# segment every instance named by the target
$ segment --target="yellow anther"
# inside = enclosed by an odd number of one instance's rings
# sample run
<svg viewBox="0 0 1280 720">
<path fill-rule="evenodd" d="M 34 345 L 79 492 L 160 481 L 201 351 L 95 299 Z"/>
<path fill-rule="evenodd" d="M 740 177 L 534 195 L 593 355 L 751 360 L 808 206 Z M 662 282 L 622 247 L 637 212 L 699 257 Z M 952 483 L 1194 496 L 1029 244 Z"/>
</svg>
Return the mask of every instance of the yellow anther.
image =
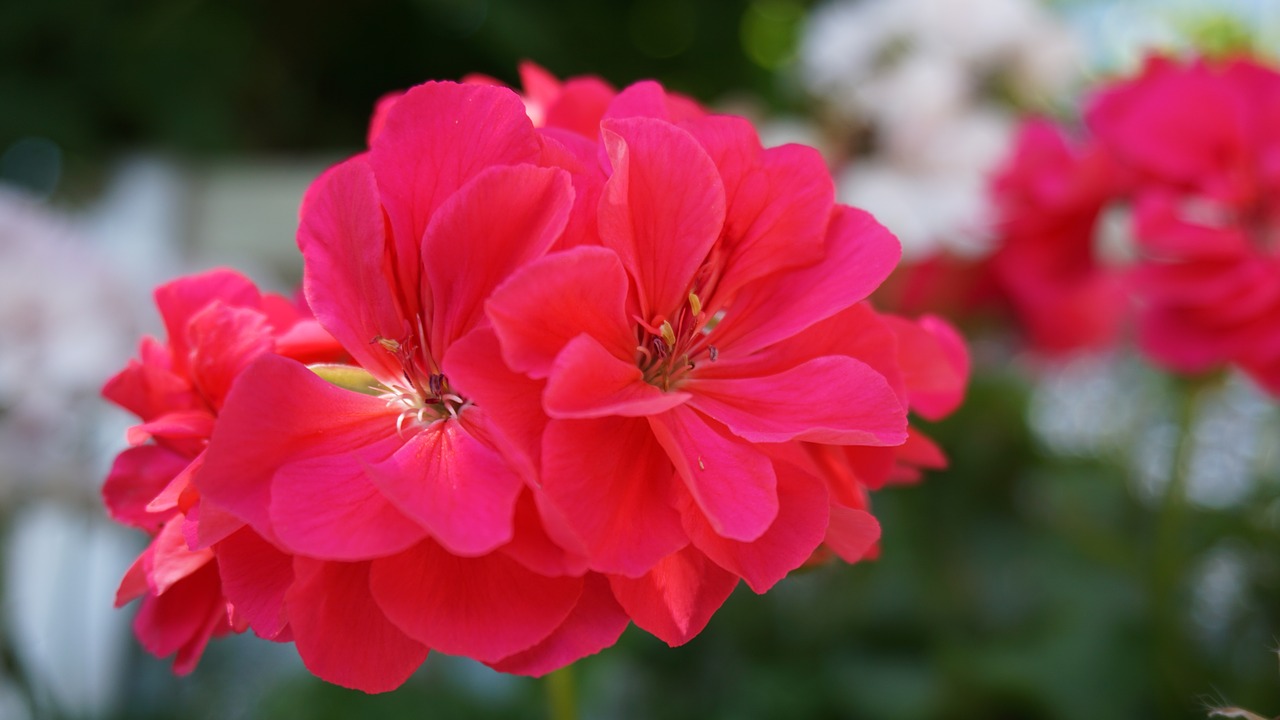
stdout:
<svg viewBox="0 0 1280 720">
<path fill-rule="evenodd" d="M 661 336 L 668 347 L 669 348 L 674 348 L 676 340 L 674 330 L 670 322 L 668 321 L 664 321 L 661 326 Z"/>
<path fill-rule="evenodd" d="M 696 293 L 690 292 L 688 296 L 690 306 L 695 317 L 701 314 L 702 310 L 702 304 L 700 299 Z"/>
<path fill-rule="evenodd" d="M 373 339 L 386 350 L 393 353 L 399 352 L 401 346 L 398 341 L 380 336 Z"/>
</svg>

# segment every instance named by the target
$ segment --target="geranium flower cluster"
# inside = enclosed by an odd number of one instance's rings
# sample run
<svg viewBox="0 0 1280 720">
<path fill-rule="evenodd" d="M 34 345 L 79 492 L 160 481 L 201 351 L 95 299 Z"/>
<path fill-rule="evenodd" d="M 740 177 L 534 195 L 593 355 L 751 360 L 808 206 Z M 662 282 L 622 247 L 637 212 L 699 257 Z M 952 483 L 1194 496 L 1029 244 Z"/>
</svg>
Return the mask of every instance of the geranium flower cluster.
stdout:
<svg viewBox="0 0 1280 720">
<path fill-rule="evenodd" d="M 1037 345 L 1050 351 L 1104 345 L 1117 339 L 1131 313 L 1140 346 L 1153 360 L 1177 372 L 1198 373 L 1226 365 L 1239 366 L 1273 394 L 1280 394 L 1280 152 L 1280 72 L 1250 57 L 1184 61 L 1154 56 L 1136 76 L 1099 88 L 1083 116 L 1089 136 L 1079 141 L 1049 121 L 1035 120 L 1023 126 L 1013 159 L 993 186 L 1004 213 L 1002 246 L 993 260 L 994 270 Z"/>
<path fill-rule="evenodd" d="M 330 169 L 312 185 L 303 202 L 298 239 L 305 265 L 303 308 L 259 292 L 226 270 L 179 280 L 156 292 L 169 339 L 144 342 L 140 358 L 107 385 L 106 395 L 143 418 L 103 489 L 114 516 L 156 535 L 123 582 L 119 600 L 144 596 L 136 633 L 154 654 L 178 652 L 177 671 L 190 670 L 211 635 L 250 628 L 264 639 L 293 642 L 308 669 L 327 681 L 376 693 L 400 685 L 432 650 L 471 657 L 502 671 L 538 676 L 613 644 L 631 621 L 674 646 L 695 636 L 741 580 L 760 593 L 803 564 L 834 555 L 852 563 L 875 552 L 880 533 L 866 492 L 946 462 L 936 445 L 908 427 L 907 409 L 937 419 L 960 403 L 969 367 L 964 343 L 945 322 L 881 316 L 864 301 L 899 259 L 897 240 L 863 211 L 834 204 L 831 181 L 817 152 L 797 145 L 764 149 L 745 119 L 714 115 L 648 81 L 617 92 L 597 78 L 558 81 L 532 65 L 524 68 L 527 97 L 479 78 L 465 84 L 427 83 L 379 102 L 365 152 Z"/>
</svg>

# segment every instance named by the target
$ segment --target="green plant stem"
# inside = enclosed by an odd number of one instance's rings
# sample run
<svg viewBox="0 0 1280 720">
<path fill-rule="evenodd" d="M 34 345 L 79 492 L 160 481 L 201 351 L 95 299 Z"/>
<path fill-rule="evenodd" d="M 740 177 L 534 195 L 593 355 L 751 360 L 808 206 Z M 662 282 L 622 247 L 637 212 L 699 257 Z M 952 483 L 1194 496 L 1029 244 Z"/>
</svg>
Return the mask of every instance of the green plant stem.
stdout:
<svg viewBox="0 0 1280 720">
<path fill-rule="evenodd" d="M 544 680 L 544 685 L 546 689 L 550 720 L 576 720 L 578 716 L 577 712 L 576 693 L 574 667 L 570 665 L 547 675 Z"/>
<path fill-rule="evenodd" d="M 1188 559 L 1185 520 L 1187 513 L 1187 484 L 1195 442 L 1194 424 L 1206 383 L 1191 380 L 1178 387 L 1177 430 L 1169 478 L 1157 519 L 1151 578 L 1152 605 L 1154 665 L 1160 702 L 1168 712 L 1185 706 L 1187 688 L 1182 680 L 1189 676 L 1188 664 L 1193 662 L 1187 647 L 1186 627 L 1189 621 L 1182 584 Z"/>
</svg>

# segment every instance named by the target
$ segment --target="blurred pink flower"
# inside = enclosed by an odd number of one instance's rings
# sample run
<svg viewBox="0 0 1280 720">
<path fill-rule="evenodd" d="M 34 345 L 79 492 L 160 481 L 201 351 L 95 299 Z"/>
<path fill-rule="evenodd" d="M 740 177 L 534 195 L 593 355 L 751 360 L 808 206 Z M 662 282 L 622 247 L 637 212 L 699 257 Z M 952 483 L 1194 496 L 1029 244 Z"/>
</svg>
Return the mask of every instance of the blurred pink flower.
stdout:
<svg viewBox="0 0 1280 720">
<path fill-rule="evenodd" d="M 1109 153 L 1138 175 L 1129 197 L 1134 213 L 1133 232 L 1140 256 L 1130 280 L 1139 305 L 1139 339 L 1144 350 L 1162 364 L 1181 372 L 1201 372 L 1229 362 L 1239 363 L 1274 393 L 1280 394 L 1280 202 L 1280 72 L 1248 57 L 1219 62 L 1200 60 L 1187 63 L 1152 57 L 1137 77 L 1109 86 L 1095 99 L 1086 116 L 1090 128 Z"/>
</svg>

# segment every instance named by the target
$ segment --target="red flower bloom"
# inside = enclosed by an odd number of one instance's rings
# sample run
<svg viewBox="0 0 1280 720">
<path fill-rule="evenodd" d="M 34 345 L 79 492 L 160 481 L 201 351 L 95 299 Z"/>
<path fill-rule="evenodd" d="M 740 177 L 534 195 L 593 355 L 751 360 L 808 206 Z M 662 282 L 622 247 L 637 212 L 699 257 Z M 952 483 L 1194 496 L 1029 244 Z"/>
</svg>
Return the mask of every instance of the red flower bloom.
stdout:
<svg viewBox="0 0 1280 720">
<path fill-rule="evenodd" d="M 321 364 L 223 331 L 213 411 L 200 416 L 201 438 L 213 434 L 185 492 L 201 500 L 157 540 L 154 557 L 171 552 L 218 584 L 234 622 L 267 638 L 294 641 L 307 668 L 328 681 L 369 691 L 394 689 L 434 650 L 472 657 L 508 673 L 543 674 L 614 643 L 630 620 L 674 645 L 696 636 L 741 579 L 762 592 L 826 545 L 850 561 L 869 553 L 880 534 L 865 500 L 869 478 L 842 485 L 806 448 L 868 446 L 885 450 L 889 468 L 940 463 L 927 440 L 917 439 L 899 456 L 887 448 L 907 441 L 906 405 L 927 414 L 948 412 L 962 393 L 964 350 L 946 325 L 882 318 L 862 301 L 890 270 L 900 254 L 895 239 L 863 212 L 833 204 L 831 181 L 815 151 L 793 146 L 765 150 L 745 120 L 707 115 L 694 103 L 644 82 L 617 94 L 596 79 L 558 81 L 526 65 L 526 99 L 486 83 L 429 83 L 381 100 L 370 128 L 370 150 L 325 172 L 306 194 L 299 233 L 308 306 L 349 357 L 349 364 Z M 139 474 L 172 476 L 178 470 L 140 456 Z"/>
<path fill-rule="evenodd" d="M 993 275 L 1036 349 L 1050 354 L 1108 345 L 1117 339 L 1125 318 L 1125 289 L 1121 272 L 1102 263 L 1098 246 L 1099 219 L 1106 203 L 1118 194 L 1117 168 L 1097 146 L 1074 147 L 1060 130 L 1044 120 L 1030 120 L 1020 129 L 1009 165 L 995 179 L 993 188 L 1000 217 L 998 249 L 990 261 Z"/>
<path fill-rule="evenodd" d="M 293 563 L 278 583 L 288 589 L 263 607 L 265 622 L 286 613 L 300 655 L 311 670 L 329 681 L 372 691 L 394 688 L 419 665 L 430 648 L 518 668 L 550 669 L 613 642 L 627 621 L 583 576 L 583 568 L 547 539 L 532 501 L 533 468 L 493 421 L 505 413 L 538 414 L 536 394 L 522 399 L 530 382 L 503 368 L 482 311 L 485 299 L 513 270 L 546 252 L 565 230 L 574 196 L 568 172 L 543 165 L 550 154 L 513 93 L 493 87 L 430 83 L 410 90 L 391 105 L 368 153 L 338 165 L 316 181 L 304 201 L 299 239 L 306 264 L 304 290 L 319 319 L 345 347 L 360 367 L 312 369 L 280 358 L 264 358 L 249 368 L 232 393 L 198 483 L 205 495 L 251 525 Z M 474 374 L 503 385 L 503 401 L 476 404 L 471 389 Z M 574 613 L 580 606 L 594 610 L 585 624 Z"/>
<path fill-rule="evenodd" d="M 157 289 L 155 297 L 168 333 L 167 345 L 150 338 L 143 339 L 138 358 L 105 384 L 103 395 L 138 416 L 143 422 L 128 433 L 132 447 L 119 454 L 101 492 L 108 510 L 115 520 L 149 531 L 154 539 L 126 574 L 117 595 L 117 606 L 144 597 L 133 628 L 147 650 L 161 657 L 176 653 L 175 672 L 186 673 L 195 667 L 210 636 L 243 629 L 224 598 L 213 550 L 189 550 L 188 537 L 193 533 L 201 499 L 189 481 L 202 465 L 209 437 L 233 380 L 254 358 L 273 352 L 309 361 L 334 356 L 338 348 L 319 326 L 279 296 L 261 295 L 250 281 L 230 271 L 215 271 L 174 281 Z"/>
<path fill-rule="evenodd" d="M 1140 305 L 1140 340 L 1144 350 L 1158 361 L 1178 371 L 1199 372 L 1229 362 L 1239 363 L 1277 394 L 1280 387 L 1280 202 L 1280 73 L 1245 57 L 1219 64 L 1202 61 L 1186 64 L 1154 57 L 1137 78 L 1108 87 L 1091 106 L 1087 118 L 1090 127 L 1109 152 L 1139 175 L 1130 199 L 1134 210 L 1134 233 L 1141 256 L 1131 280 Z"/>
<path fill-rule="evenodd" d="M 830 503 L 821 478 L 791 463 L 777 445 L 803 440 L 843 444 L 894 445 L 905 439 L 904 407 L 886 378 L 854 354 L 855 331 L 842 344 L 806 331 L 863 300 L 895 264 L 900 250 L 891 235 L 861 211 L 834 206 L 830 180 L 816 152 L 794 146 L 763 150 L 750 126 L 736 118 L 712 117 L 669 98 L 654 84 L 638 84 L 618 95 L 600 127 L 609 170 L 598 209 L 598 246 L 584 245 L 543 257 L 517 272 L 486 305 L 508 365 L 544 383 L 542 406 L 551 419 L 539 440 L 542 488 L 567 525 L 559 541 L 585 554 L 592 569 L 608 574 L 618 599 L 637 624 L 675 645 L 695 635 L 741 577 L 761 592 L 806 560 L 825 536 Z"/>
</svg>

